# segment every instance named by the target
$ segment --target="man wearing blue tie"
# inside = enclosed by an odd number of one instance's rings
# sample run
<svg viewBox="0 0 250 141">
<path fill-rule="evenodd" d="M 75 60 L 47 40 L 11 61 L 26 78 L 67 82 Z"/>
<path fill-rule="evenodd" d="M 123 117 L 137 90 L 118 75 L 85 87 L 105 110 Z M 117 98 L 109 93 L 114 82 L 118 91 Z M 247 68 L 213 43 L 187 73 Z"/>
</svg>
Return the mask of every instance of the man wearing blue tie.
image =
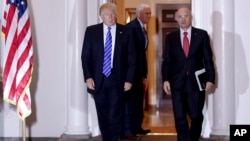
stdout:
<svg viewBox="0 0 250 141">
<path fill-rule="evenodd" d="M 135 74 L 135 55 L 133 38 L 132 38 L 130 30 L 129 30 L 123 25 L 116 23 L 116 5 L 112 3 L 106 3 L 101 5 L 99 10 L 99 14 L 104 23 L 88 26 L 85 32 L 85 35 L 83 43 L 82 54 L 81 58 L 84 77 L 87 87 L 88 92 L 93 95 L 96 106 L 99 125 L 103 141 L 119 141 L 120 136 L 121 124 L 121 115 L 123 104 L 123 100 L 124 92 L 131 89 Z"/>
</svg>

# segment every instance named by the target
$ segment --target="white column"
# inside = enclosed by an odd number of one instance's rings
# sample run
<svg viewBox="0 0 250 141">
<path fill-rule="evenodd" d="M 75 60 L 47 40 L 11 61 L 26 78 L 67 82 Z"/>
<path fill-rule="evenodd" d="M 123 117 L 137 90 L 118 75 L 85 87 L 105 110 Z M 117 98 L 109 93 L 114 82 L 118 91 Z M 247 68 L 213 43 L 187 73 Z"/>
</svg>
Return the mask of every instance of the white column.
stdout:
<svg viewBox="0 0 250 141">
<path fill-rule="evenodd" d="M 3 38 L 0 34 L 0 83 L 2 80 L 2 73 L 3 69 L 2 71 L 2 64 L 3 66 L 2 61 L 2 56 L 3 58 L 2 52 L 3 42 Z M 2 0 L 0 0 L 0 27 L 2 27 L 2 23 L 4 10 L 4 1 Z"/>
<path fill-rule="evenodd" d="M 215 56 L 216 67 L 217 73 L 217 87 L 214 95 L 213 96 L 213 118 L 212 135 L 229 136 L 229 130 L 230 124 L 235 124 L 235 90 L 234 55 L 234 0 L 213 0 L 213 5 L 212 22 L 213 30 L 212 34 L 213 34 L 212 39 Z"/>
<path fill-rule="evenodd" d="M 66 29 L 66 39 L 65 44 L 67 44 L 67 59 L 66 57 L 67 66 L 66 70 L 68 75 L 67 76 L 67 103 L 66 128 L 62 137 L 65 138 L 89 138 L 91 134 L 90 134 L 88 122 L 88 95 L 86 90 L 86 86 L 84 82 L 82 69 L 81 64 L 81 53 L 84 34 L 85 28 L 87 25 L 86 20 L 87 22 L 87 1 L 83 0 L 67 0 L 66 9 Z"/>
<path fill-rule="evenodd" d="M 96 107 L 92 95 L 88 94 L 88 107 L 89 113 L 88 111 L 89 117 L 89 123 L 90 129 L 92 136 L 99 136 L 101 134 L 99 128 L 98 119 L 96 111 Z M 99 9 L 100 5 L 106 2 L 108 0 L 86 0 L 88 1 L 87 6 L 87 11 L 89 11 L 87 15 L 87 23 L 88 27 L 90 25 L 96 24 L 102 22 L 99 17 Z"/>
<path fill-rule="evenodd" d="M 196 0 L 192 0 L 192 5 L 193 21 L 193 25 L 196 27 L 201 28 L 207 31 L 210 37 L 212 37 L 211 34 L 212 34 L 211 21 L 212 5 L 212 1 Z M 207 94 L 206 96 L 206 100 L 204 105 L 203 112 L 204 119 L 203 120 L 201 136 L 204 138 L 209 138 L 211 133 L 211 127 L 213 111 L 212 108 L 213 108 L 212 101 L 213 101 L 212 96 L 214 94 Z"/>
</svg>

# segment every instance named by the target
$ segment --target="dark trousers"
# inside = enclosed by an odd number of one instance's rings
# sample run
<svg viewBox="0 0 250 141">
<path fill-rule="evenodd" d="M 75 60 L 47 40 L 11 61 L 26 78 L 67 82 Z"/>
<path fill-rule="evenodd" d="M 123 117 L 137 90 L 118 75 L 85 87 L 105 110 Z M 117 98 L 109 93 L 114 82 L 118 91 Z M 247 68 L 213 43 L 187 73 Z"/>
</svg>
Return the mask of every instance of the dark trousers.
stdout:
<svg viewBox="0 0 250 141">
<path fill-rule="evenodd" d="M 199 141 L 200 136 L 202 128 L 203 116 L 202 111 L 204 106 L 205 98 L 205 92 L 200 92 L 199 90 L 195 91 L 191 90 L 188 83 L 186 82 L 184 89 L 172 91 L 172 99 L 175 122 L 175 125 L 177 133 L 177 137 L 178 141 Z M 190 124 L 189 124 L 187 115 L 190 119 Z"/>
<path fill-rule="evenodd" d="M 127 136 L 133 134 L 137 134 L 137 132 L 141 130 L 144 116 L 143 108 L 144 104 L 144 89 L 142 81 L 135 81 L 135 82 L 133 85 L 131 90 L 127 92 L 125 92 L 124 98 L 123 117 L 122 125 L 121 136 Z M 141 78 L 140 80 L 142 80 Z"/>
<path fill-rule="evenodd" d="M 93 95 L 96 106 L 99 125 L 102 137 L 102 141 L 119 141 L 121 126 L 121 119 L 122 103 L 123 89 L 117 87 L 115 80 L 112 76 L 113 75 L 103 79 L 103 85 L 99 92 L 97 94 Z"/>
<path fill-rule="evenodd" d="M 142 77 L 141 79 L 137 79 L 134 84 L 131 90 L 131 92 L 133 96 L 132 101 L 133 105 L 132 110 L 132 126 L 131 128 L 133 133 L 135 134 L 142 129 L 142 125 L 144 116 L 144 108 L 143 110 L 144 104 L 144 88 L 142 80 Z"/>
<path fill-rule="evenodd" d="M 134 104 L 132 98 L 133 100 L 133 96 L 131 92 L 132 91 L 128 91 L 126 92 L 125 92 L 123 100 L 124 100 L 123 108 L 122 117 L 122 122 L 121 137 L 128 136 L 132 134 L 132 129 L 131 131 L 132 125 L 132 121 L 133 117 L 132 116 L 132 112 Z"/>
</svg>

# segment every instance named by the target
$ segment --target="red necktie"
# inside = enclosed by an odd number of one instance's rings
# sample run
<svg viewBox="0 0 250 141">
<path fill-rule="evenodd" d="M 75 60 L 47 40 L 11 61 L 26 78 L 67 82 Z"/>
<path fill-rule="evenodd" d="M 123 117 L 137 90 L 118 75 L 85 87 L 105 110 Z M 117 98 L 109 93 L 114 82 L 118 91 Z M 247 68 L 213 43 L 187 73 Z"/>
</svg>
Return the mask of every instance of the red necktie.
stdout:
<svg viewBox="0 0 250 141">
<path fill-rule="evenodd" d="M 188 32 L 184 32 L 183 35 L 184 33 L 183 42 L 183 49 L 186 56 L 187 57 L 188 56 L 189 48 L 189 40 L 187 36 Z"/>
</svg>

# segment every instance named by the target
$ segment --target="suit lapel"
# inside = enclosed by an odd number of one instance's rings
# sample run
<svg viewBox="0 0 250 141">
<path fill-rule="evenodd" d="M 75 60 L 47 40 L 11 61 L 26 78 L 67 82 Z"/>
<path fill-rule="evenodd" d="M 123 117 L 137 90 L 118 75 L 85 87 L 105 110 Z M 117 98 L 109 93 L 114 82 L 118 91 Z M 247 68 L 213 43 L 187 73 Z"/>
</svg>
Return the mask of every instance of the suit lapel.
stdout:
<svg viewBox="0 0 250 141">
<path fill-rule="evenodd" d="M 103 23 L 99 24 L 98 27 L 97 31 L 99 31 L 97 33 L 99 34 L 96 34 L 96 41 L 100 41 L 100 48 L 101 54 L 104 54 L 104 34 Z"/>
<path fill-rule="evenodd" d="M 116 51 L 117 52 L 118 49 L 119 51 L 120 46 L 122 43 L 121 44 L 122 38 L 121 40 L 123 32 L 120 25 L 118 24 L 116 24 L 116 32 L 115 39 L 114 54 L 114 59 L 115 59 L 117 55 Z"/>
<path fill-rule="evenodd" d="M 137 28 L 136 28 L 139 35 L 141 35 L 137 37 L 142 38 L 140 40 L 144 41 L 140 44 L 144 44 L 145 45 L 140 47 L 144 47 L 144 50 L 146 46 L 147 48 L 146 43 L 147 40 L 149 40 L 145 38 L 147 38 L 147 34 L 145 37 L 145 34 L 140 23 L 138 19 L 136 18 L 134 21 Z"/>
<path fill-rule="evenodd" d="M 144 36 L 146 36 L 143 34 L 145 34 L 142 29 L 142 27 L 138 19 L 136 17 L 135 22 L 137 28 L 135 28 L 139 30 L 138 31 L 141 36 L 138 37 L 143 37 L 141 38 L 145 41 L 143 42 L 146 42 L 146 40 Z"/>
<path fill-rule="evenodd" d="M 176 47 L 177 47 L 179 51 L 180 49 L 180 53 L 181 51 L 185 57 L 185 54 L 183 50 L 182 44 L 181 43 L 181 39 L 182 41 L 180 34 L 180 29 L 178 29 L 177 32 L 174 33 L 176 33 L 175 36 L 176 41 L 177 45 Z"/>
<path fill-rule="evenodd" d="M 192 27 L 191 34 L 190 46 L 189 50 L 189 54 L 191 54 L 194 49 L 195 45 L 195 42 L 193 41 L 197 41 L 197 39 L 198 35 L 197 37 L 198 34 L 196 29 Z"/>
</svg>

